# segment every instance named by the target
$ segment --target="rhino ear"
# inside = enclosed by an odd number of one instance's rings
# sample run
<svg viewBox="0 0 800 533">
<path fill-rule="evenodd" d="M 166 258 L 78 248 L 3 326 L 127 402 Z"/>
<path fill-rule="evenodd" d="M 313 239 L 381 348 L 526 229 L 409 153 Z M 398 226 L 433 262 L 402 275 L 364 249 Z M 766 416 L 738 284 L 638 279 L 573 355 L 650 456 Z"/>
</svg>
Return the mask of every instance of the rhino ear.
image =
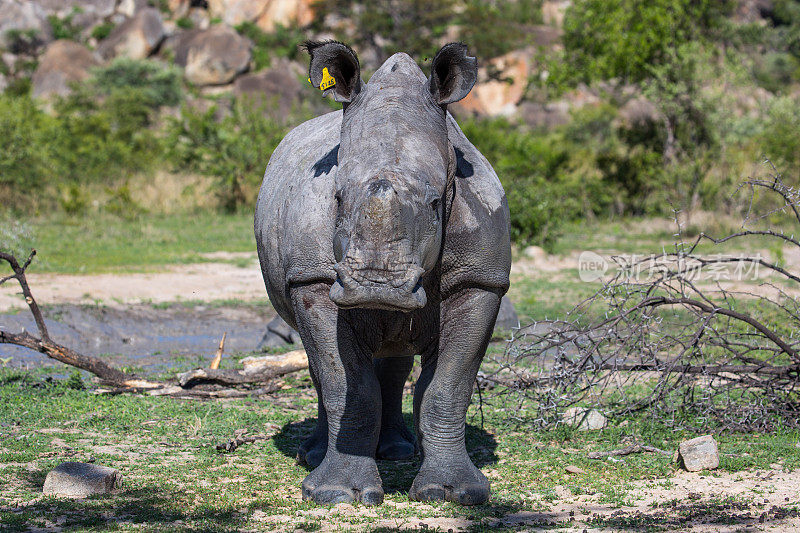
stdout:
<svg viewBox="0 0 800 533">
<path fill-rule="evenodd" d="M 471 90 L 477 79 L 477 59 L 467 55 L 467 46 L 462 43 L 448 43 L 438 51 L 433 60 L 429 82 L 430 91 L 436 101 L 443 106 L 463 99 Z"/>
<path fill-rule="evenodd" d="M 362 84 L 360 73 L 360 65 L 356 54 L 348 45 L 335 41 L 318 42 L 314 41 L 307 41 L 302 45 L 311 57 L 309 68 L 309 78 L 313 86 L 321 89 L 325 95 L 331 95 L 336 102 L 349 103 L 360 92 Z"/>
</svg>

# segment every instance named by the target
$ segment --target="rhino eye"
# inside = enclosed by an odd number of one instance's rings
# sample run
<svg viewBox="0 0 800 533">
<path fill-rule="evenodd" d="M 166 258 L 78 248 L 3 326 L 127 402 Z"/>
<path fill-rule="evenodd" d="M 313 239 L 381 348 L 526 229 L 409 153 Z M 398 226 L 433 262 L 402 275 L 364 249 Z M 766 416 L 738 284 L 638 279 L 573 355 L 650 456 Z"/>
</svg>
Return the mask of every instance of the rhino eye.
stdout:
<svg viewBox="0 0 800 533">
<path fill-rule="evenodd" d="M 336 199 L 337 204 L 341 204 L 341 195 L 339 191 L 336 191 L 334 195 L 335 201 Z"/>
<path fill-rule="evenodd" d="M 438 198 L 435 198 L 430 201 L 430 205 L 433 210 L 438 212 L 439 205 L 440 201 L 440 198 L 436 197 Z"/>
</svg>

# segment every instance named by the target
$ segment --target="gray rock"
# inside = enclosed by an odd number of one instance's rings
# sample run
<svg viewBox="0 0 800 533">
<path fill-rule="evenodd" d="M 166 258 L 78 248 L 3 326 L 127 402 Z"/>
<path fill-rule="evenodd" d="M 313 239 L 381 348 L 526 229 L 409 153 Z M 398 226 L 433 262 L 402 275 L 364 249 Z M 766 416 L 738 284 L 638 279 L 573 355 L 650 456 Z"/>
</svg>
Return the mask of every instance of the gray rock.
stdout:
<svg viewBox="0 0 800 533">
<path fill-rule="evenodd" d="M 36 35 L 36 42 L 39 44 L 48 42 L 52 40 L 52 29 L 47 19 L 48 13 L 37 2 L 20 0 L 0 0 L 0 48 L 7 48 L 13 43 L 8 39 L 8 35 L 11 30 L 33 30 Z"/>
<path fill-rule="evenodd" d="M 240 35 L 230 27 L 220 24 L 213 26 L 206 30 L 192 30 L 180 35 L 175 44 L 175 63 L 184 67 L 186 80 L 197 85 L 223 85 L 229 83 L 238 75 L 248 70 L 251 57 L 251 42 Z"/>
<path fill-rule="evenodd" d="M 278 315 L 273 320 L 268 323 L 266 332 L 256 348 L 263 351 L 269 348 L 284 346 L 287 344 L 301 343 L 299 333 L 295 330 Z"/>
<path fill-rule="evenodd" d="M 562 418 L 562 422 L 578 429 L 580 431 L 586 431 L 602 429 L 607 426 L 608 422 L 607 418 L 596 409 L 590 409 L 574 406 L 566 410 Z"/>
<path fill-rule="evenodd" d="M 50 495 L 83 498 L 91 495 L 111 493 L 120 488 L 122 484 L 122 476 L 116 469 L 88 463 L 66 462 L 61 464 L 47 474 L 42 492 L 46 495 Z"/>
<path fill-rule="evenodd" d="M 121 56 L 125 56 L 135 59 L 147 58 L 159 45 L 165 37 L 166 33 L 160 12 L 152 7 L 140 11 L 133 17 L 126 20 L 112 31 L 110 35 L 99 44 L 98 53 L 105 59 Z"/>
<path fill-rule="evenodd" d="M 36 0 L 36 3 L 44 9 L 49 14 L 53 14 L 62 17 L 72 14 L 89 13 L 93 14 L 100 18 L 108 17 L 114 13 L 116 6 L 116 0 Z M 77 9 L 80 13 L 76 13 Z"/>
<path fill-rule="evenodd" d="M 501 300 L 501 302 L 493 333 L 493 337 L 499 337 L 512 330 L 520 327 L 519 320 L 513 304 L 505 295 Z"/>
<path fill-rule="evenodd" d="M 719 465 L 719 457 L 717 441 L 710 435 L 704 435 L 693 439 L 681 442 L 678 449 L 679 462 L 687 471 L 694 472 L 709 469 L 716 469 Z"/>
<path fill-rule="evenodd" d="M 33 87 L 32 92 L 33 96 L 41 98 L 56 95 L 65 95 L 69 93 L 71 83 L 83 81 L 89 76 L 91 68 L 100 65 L 100 61 L 84 46 L 73 41 L 65 40 L 59 40 L 50 44 L 41 58 L 32 78 Z"/>
<path fill-rule="evenodd" d="M 268 109 L 276 111 L 278 117 L 286 117 L 296 107 L 300 105 L 304 91 L 300 80 L 303 75 L 307 75 L 304 68 L 297 63 L 282 59 L 275 62 L 273 66 L 260 72 L 247 74 L 237 78 L 234 84 L 234 95 L 239 98 L 251 101 L 255 105 L 264 106 Z"/>
</svg>

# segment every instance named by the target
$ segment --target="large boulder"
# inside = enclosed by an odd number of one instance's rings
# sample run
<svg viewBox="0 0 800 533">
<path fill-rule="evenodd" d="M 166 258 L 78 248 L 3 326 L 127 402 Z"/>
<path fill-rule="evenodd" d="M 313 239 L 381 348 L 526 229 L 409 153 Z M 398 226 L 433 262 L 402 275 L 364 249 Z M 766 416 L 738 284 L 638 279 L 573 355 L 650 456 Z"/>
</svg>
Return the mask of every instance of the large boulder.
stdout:
<svg viewBox="0 0 800 533">
<path fill-rule="evenodd" d="M 457 112 L 462 114 L 466 112 L 478 115 L 501 116 L 509 116 L 515 113 L 517 109 L 517 105 L 523 97 L 528 84 L 528 78 L 533 66 L 534 52 L 530 49 L 522 49 L 513 51 L 489 61 L 488 65 L 479 70 L 478 82 L 470 93 L 464 99 L 453 106 Z"/>
<path fill-rule="evenodd" d="M 113 30 L 110 35 L 99 44 L 98 53 L 105 59 L 121 56 L 125 56 L 135 59 L 142 59 L 147 57 L 156 50 L 166 35 L 164 24 L 160 12 L 152 7 L 140 11 L 133 17 L 127 19 Z"/>
<path fill-rule="evenodd" d="M 251 42 L 226 25 L 219 24 L 211 27 L 206 30 L 195 30 L 187 32 L 179 37 L 175 45 L 175 62 L 185 68 L 185 76 L 188 81 L 197 85 L 221 85 L 229 83 L 238 75 L 248 70 L 251 57 Z"/>
<path fill-rule="evenodd" d="M 61 464 L 47 474 L 43 488 L 43 494 L 48 495 L 67 497 L 84 498 L 91 495 L 112 493 L 122 486 L 122 475 L 115 469 L 89 463 L 67 462 Z"/>
<path fill-rule="evenodd" d="M 133 17 L 140 11 L 147 8 L 152 4 L 146 0 L 120 0 L 116 10 L 118 13 L 127 17 Z"/>
<path fill-rule="evenodd" d="M 52 40 L 52 28 L 47 18 L 48 14 L 46 10 L 35 1 L 15 0 L 0 0 L 0 47 L 7 48 L 15 44 L 9 34 L 14 30 L 33 32 L 38 43 L 45 43 Z M 17 54 L 22 51 L 11 50 Z"/>
<path fill-rule="evenodd" d="M 208 8 L 212 17 L 219 17 L 224 23 L 233 26 L 246 22 L 254 22 L 265 31 L 273 31 L 277 24 L 288 26 L 295 24 L 302 26 L 309 24 L 313 19 L 313 12 L 311 6 L 314 0 L 208 0 Z"/>
<path fill-rule="evenodd" d="M 292 110 L 301 104 L 304 91 L 300 80 L 303 75 L 307 75 L 304 68 L 298 64 L 285 59 L 280 59 L 274 63 L 272 67 L 259 72 L 246 74 L 237 78 L 234 85 L 234 95 L 238 98 L 251 101 L 254 105 L 263 105 L 267 109 L 275 112 L 278 118 L 283 118 L 288 116 Z"/>
<path fill-rule="evenodd" d="M 269 32 L 273 31 L 277 25 L 288 26 L 295 24 L 301 26 L 305 26 L 311 23 L 314 17 L 314 13 L 312 8 L 313 0 L 272 0 L 267 3 L 266 8 L 256 21 L 256 24 L 263 30 Z"/>
<path fill-rule="evenodd" d="M 70 91 L 70 84 L 83 81 L 90 76 L 90 69 L 101 64 L 94 54 L 81 44 L 67 40 L 58 40 L 49 45 L 40 59 L 37 67 L 32 77 L 32 95 L 41 98 L 57 95 L 67 95 Z"/>
</svg>

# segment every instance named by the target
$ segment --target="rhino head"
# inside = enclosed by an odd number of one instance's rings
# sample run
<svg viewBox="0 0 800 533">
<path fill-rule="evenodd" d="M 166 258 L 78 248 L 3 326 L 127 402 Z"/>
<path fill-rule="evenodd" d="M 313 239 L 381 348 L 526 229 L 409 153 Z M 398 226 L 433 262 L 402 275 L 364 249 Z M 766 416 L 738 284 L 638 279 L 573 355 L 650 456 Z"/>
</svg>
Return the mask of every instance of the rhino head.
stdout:
<svg viewBox="0 0 800 533">
<path fill-rule="evenodd" d="M 426 79 L 418 65 L 407 54 L 399 53 L 389 58 L 365 84 L 361 79 L 359 62 L 353 50 L 339 42 L 309 43 L 305 46 L 311 56 L 309 72 L 311 82 L 344 106 L 335 180 L 337 212 L 333 246 L 337 278 L 330 291 L 330 298 L 341 308 L 363 308 L 408 311 L 424 307 L 428 299 L 423 284 L 424 276 L 435 268 L 441 253 L 446 216 L 445 194 L 454 177 L 456 166 L 455 150 L 448 138 L 446 105 L 465 98 L 477 79 L 477 59 L 468 56 L 466 46 L 460 43 L 446 44 L 433 58 L 430 77 Z"/>
</svg>

